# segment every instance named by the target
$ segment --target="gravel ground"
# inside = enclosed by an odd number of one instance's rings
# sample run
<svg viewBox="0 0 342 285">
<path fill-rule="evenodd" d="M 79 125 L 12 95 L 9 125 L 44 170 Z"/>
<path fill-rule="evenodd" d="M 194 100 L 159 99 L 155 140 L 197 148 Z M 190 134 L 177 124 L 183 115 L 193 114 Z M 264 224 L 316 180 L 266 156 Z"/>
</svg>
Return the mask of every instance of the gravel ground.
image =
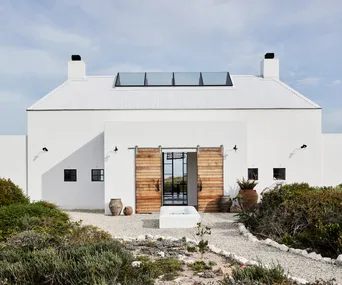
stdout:
<svg viewBox="0 0 342 285">
<path fill-rule="evenodd" d="M 212 228 L 212 233 L 210 239 L 210 243 L 220 248 L 244 257 L 250 260 L 261 261 L 269 264 L 273 262 L 278 263 L 284 268 L 293 276 L 303 278 L 311 282 L 320 278 L 327 280 L 335 278 L 338 284 L 342 284 L 342 268 L 335 265 L 327 264 L 313 260 L 288 252 L 283 252 L 275 248 L 260 244 L 250 242 L 238 233 L 238 225 L 233 223 L 235 219 L 232 214 L 219 213 L 211 214 L 201 213 L 202 220 L 202 224 Z M 195 229 L 159 229 L 159 214 L 150 214 L 146 215 L 142 214 L 129 216 L 106 216 L 100 213 L 67 212 L 73 220 L 83 220 L 83 224 L 91 224 L 109 232 L 114 236 L 127 237 L 135 237 L 139 235 L 146 234 L 169 236 L 180 238 L 184 236 L 194 239 L 194 235 Z"/>
</svg>

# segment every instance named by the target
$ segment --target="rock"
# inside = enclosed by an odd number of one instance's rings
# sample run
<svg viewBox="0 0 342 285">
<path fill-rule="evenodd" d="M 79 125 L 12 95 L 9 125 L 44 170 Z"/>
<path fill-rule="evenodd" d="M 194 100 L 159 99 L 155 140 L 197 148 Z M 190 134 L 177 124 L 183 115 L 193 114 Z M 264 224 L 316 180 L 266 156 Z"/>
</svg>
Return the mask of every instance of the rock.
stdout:
<svg viewBox="0 0 342 285">
<path fill-rule="evenodd" d="M 193 264 L 196 262 L 194 260 L 190 259 L 185 259 L 182 261 L 186 264 Z"/>
<path fill-rule="evenodd" d="M 140 267 L 141 265 L 141 261 L 133 261 L 132 264 L 133 267 Z"/>
<path fill-rule="evenodd" d="M 232 274 L 232 268 L 230 267 L 219 266 L 221 267 L 218 269 L 218 274 L 221 275 L 227 275 L 231 276 Z"/>
<path fill-rule="evenodd" d="M 262 242 L 265 243 L 267 245 L 271 246 L 271 245 L 273 242 L 274 241 L 268 238 Z"/>
<path fill-rule="evenodd" d="M 318 254 L 314 252 L 310 252 L 312 253 L 308 254 L 308 258 L 309 257 L 312 259 L 317 260 L 321 260 L 322 258 L 321 254 Z"/>
<path fill-rule="evenodd" d="M 335 261 L 335 264 L 341 266 L 342 266 L 342 254 L 340 254 Z"/>
<path fill-rule="evenodd" d="M 139 235 L 137 238 L 138 241 L 144 241 L 145 239 L 145 235 Z"/>
<path fill-rule="evenodd" d="M 145 238 L 148 239 L 153 239 L 153 235 L 149 234 L 146 234 Z"/>
<path fill-rule="evenodd" d="M 237 256 L 236 261 L 241 264 L 246 264 L 248 261 L 249 260 L 245 258 L 240 256 Z"/>
<path fill-rule="evenodd" d="M 323 261 L 327 263 L 331 263 L 330 264 L 333 262 L 331 258 L 327 257 L 325 257 L 321 259 L 323 260 Z"/>
<path fill-rule="evenodd" d="M 287 252 L 289 249 L 286 245 L 282 244 L 278 244 L 280 245 L 276 247 L 281 250 L 282 251 L 283 251 Z"/>
<path fill-rule="evenodd" d="M 162 251 L 161 251 L 157 253 L 157 255 L 163 258 L 165 257 L 165 253 Z"/>
<path fill-rule="evenodd" d="M 294 277 L 291 276 L 290 279 L 292 279 L 294 281 L 298 282 L 300 284 L 306 284 L 309 282 L 307 281 L 306 280 L 302 278 Z"/>
<path fill-rule="evenodd" d="M 302 250 L 301 249 L 289 248 L 289 252 L 296 254 L 300 254 Z"/>
<path fill-rule="evenodd" d="M 212 271 L 206 271 L 200 276 L 203 278 L 214 278 L 215 277 L 215 273 Z"/>
<path fill-rule="evenodd" d="M 248 261 L 246 264 L 246 265 L 255 266 L 259 265 L 259 263 L 255 261 Z"/>
<path fill-rule="evenodd" d="M 300 255 L 307 257 L 308 256 L 308 252 L 305 250 L 301 250 Z"/>
</svg>

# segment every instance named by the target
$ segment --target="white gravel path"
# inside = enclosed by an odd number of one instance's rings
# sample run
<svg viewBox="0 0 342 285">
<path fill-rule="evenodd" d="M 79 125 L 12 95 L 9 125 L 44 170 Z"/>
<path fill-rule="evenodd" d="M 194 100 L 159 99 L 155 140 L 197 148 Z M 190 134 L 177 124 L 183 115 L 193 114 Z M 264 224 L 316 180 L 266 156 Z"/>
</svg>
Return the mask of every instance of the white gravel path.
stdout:
<svg viewBox="0 0 342 285">
<path fill-rule="evenodd" d="M 320 278 L 327 280 L 335 278 L 338 284 L 342 284 L 342 269 L 338 266 L 320 262 L 313 260 L 288 252 L 284 252 L 272 247 L 256 243 L 251 242 L 239 234 L 238 227 L 234 222 L 233 214 L 221 213 L 209 214 L 201 213 L 202 220 L 202 224 L 212 228 L 212 233 L 210 238 L 210 242 L 219 248 L 236 254 L 244 257 L 250 260 L 261 261 L 269 264 L 273 262 L 278 263 L 284 268 L 293 276 L 305 279 L 312 282 L 316 279 Z M 74 221 L 83 220 L 83 225 L 92 224 L 110 233 L 114 236 L 127 237 L 136 237 L 139 235 L 151 234 L 152 235 L 170 236 L 180 238 L 184 236 L 194 239 L 194 229 L 159 229 L 158 214 L 123 216 L 107 216 L 97 213 L 71 212 L 67 212 Z"/>
</svg>

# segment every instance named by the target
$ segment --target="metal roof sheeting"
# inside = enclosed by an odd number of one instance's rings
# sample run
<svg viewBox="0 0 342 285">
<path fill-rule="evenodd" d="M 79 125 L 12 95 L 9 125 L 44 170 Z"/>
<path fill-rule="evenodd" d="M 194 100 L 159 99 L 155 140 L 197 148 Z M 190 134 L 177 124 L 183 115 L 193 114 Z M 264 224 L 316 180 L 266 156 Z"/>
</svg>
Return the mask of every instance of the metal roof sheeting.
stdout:
<svg viewBox="0 0 342 285">
<path fill-rule="evenodd" d="M 176 109 L 315 109 L 321 107 L 280 81 L 276 79 L 266 79 L 256 76 L 242 76 L 237 75 L 231 76 L 234 86 L 206 87 L 133 87 L 135 88 L 126 87 L 114 88 L 115 76 L 90 76 L 83 80 L 68 80 L 62 84 L 29 108 L 28 110 L 111 110 Z"/>
</svg>

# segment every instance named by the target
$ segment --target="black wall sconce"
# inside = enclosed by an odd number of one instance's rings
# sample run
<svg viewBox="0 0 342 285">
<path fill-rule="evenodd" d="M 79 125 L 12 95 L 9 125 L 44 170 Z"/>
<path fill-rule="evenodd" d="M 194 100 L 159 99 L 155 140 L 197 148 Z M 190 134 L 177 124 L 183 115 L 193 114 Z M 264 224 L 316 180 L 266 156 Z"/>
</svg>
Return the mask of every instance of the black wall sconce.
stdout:
<svg viewBox="0 0 342 285">
<path fill-rule="evenodd" d="M 118 150 L 117 146 L 115 146 L 114 151 L 115 152 L 119 151 Z"/>
<path fill-rule="evenodd" d="M 301 149 L 307 148 L 307 145 L 305 144 L 304 143 L 301 147 Z"/>
<path fill-rule="evenodd" d="M 233 147 L 234 152 L 235 151 L 239 150 L 238 149 L 236 145 Z"/>
<path fill-rule="evenodd" d="M 48 149 L 45 147 L 43 147 L 42 150 L 44 152 L 48 152 Z"/>
</svg>

